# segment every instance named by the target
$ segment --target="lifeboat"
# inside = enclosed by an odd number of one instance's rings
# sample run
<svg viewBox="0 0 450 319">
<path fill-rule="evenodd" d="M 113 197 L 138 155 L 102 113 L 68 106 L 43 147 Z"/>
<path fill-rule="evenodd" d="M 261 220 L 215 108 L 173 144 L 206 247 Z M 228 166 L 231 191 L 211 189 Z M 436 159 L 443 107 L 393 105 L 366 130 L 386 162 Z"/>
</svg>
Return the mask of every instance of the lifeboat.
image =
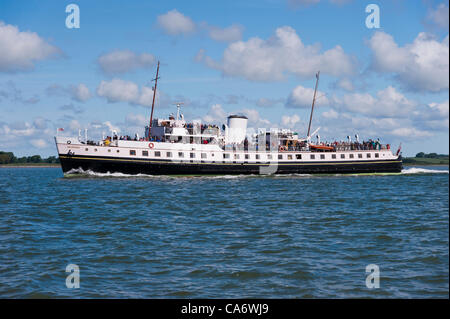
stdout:
<svg viewBox="0 0 450 319">
<path fill-rule="evenodd" d="M 315 145 L 311 144 L 309 145 L 310 149 L 326 151 L 333 151 L 334 149 L 335 148 L 331 146 L 319 145 Z"/>
</svg>

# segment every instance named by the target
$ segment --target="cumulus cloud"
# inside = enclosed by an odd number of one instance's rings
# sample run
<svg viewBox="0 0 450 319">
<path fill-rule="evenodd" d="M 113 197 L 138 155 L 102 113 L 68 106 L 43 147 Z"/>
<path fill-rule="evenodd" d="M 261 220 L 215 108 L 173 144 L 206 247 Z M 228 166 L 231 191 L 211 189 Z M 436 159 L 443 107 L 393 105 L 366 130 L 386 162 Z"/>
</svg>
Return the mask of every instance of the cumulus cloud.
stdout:
<svg viewBox="0 0 450 319">
<path fill-rule="evenodd" d="M 56 84 L 47 87 L 46 92 L 47 96 L 69 96 L 73 100 L 79 102 L 85 102 L 90 99 L 92 95 L 88 87 L 83 83 L 76 85 L 70 85 L 66 87 Z"/>
<path fill-rule="evenodd" d="M 349 75 L 354 73 L 355 69 L 355 65 L 353 59 L 345 53 L 341 46 L 337 46 L 324 52 L 320 52 L 320 45 L 305 45 L 299 37 L 294 29 L 288 26 L 284 26 L 277 29 L 272 37 L 266 40 L 256 37 L 252 38 L 247 41 L 238 41 L 230 44 L 225 50 L 221 61 L 216 61 L 205 55 L 204 49 L 199 52 L 196 57 L 196 61 L 202 62 L 209 67 L 220 70 L 225 75 L 242 77 L 254 81 L 265 81 L 280 80 L 284 79 L 287 72 L 303 78 L 312 78 L 318 70 L 325 74 L 336 76 Z"/>
<path fill-rule="evenodd" d="M 137 54 L 131 51 L 127 50 L 117 50 L 112 52 L 102 55 L 97 59 L 98 64 L 101 68 L 102 72 L 108 75 L 118 74 L 122 74 L 128 72 L 133 71 L 140 68 L 148 68 L 152 67 L 155 63 L 156 59 L 153 55 L 147 53 Z"/>
<path fill-rule="evenodd" d="M 171 10 L 164 14 L 157 17 L 157 23 L 158 27 L 162 29 L 166 33 L 170 35 L 179 35 L 188 34 L 194 32 L 196 28 L 196 26 L 192 19 L 186 16 L 179 12 L 175 9 Z"/>
<path fill-rule="evenodd" d="M 2 98 L 14 103 L 33 104 L 37 104 L 40 100 L 40 98 L 36 95 L 34 95 L 30 97 L 24 97 L 21 89 L 17 88 L 17 87 L 13 81 L 10 80 L 5 83 L 1 85 L 0 86 L 0 103 L 2 99 Z"/>
<path fill-rule="evenodd" d="M 151 106 L 153 98 L 153 89 L 144 86 L 140 91 L 138 85 L 133 82 L 129 81 L 125 81 L 114 77 L 111 81 L 101 81 L 97 89 L 97 96 L 103 97 L 107 99 L 108 103 L 125 102 L 145 106 Z"/>
<path fill-rule="evenodd" d="M 314 89 L 310 88 L 306 88 L 300 85 L 293 89 L 293 90 L 290 94 L 285 105 L 289 107 L 307 108 L 311 108 L 314 94 Z M 324 93 L 318 90 L 316 94 L 316 99 L 315 106 L 325 106 L 329 104 L 329 100 Z"/>
<path fill-rule="evenodd" d="M 34 147 L 42 149 L 43 148 L 49 147 L 48 146 L 48 144 L 46 140 L 42 139 L 33 139 L 31 140 L 30 141 L 30 142 Z"/>
<path fill-rule="evenodd" d="M 207 114 L 201 119 L 206 123 L 224 123 L 227 116 L 227 114 L 224 110 L 220 104 L 213 104 Z"/>
<path fill-rule="evenodd" d="M 228 27 L 222 28 L 214 26 L 206 26 L 210 38 L 216 41 L 225 42 L 232 42 L 240 40 L 242 37 L 243 30 L 243 26 L 236 24 L 234 24 Z"/>
<path fill-rule="evenodd" d="M 404 117 L 410 114 L 417 106 L 416 102 L 408 99 L 402 94 L 398 92 L 395 88 L 388 86 L 387 88 L 377 92 L 375 97 L 367 93 L 360 93 L 346 94 L 341 98 L 333 97 L 333 104 L 343 110 L 361 114 L 369 115 L 373 117 Z"/>
<path fill-rule="evenodd" d="M 16 26 L 6 24 L 0 20 L 0 72 L 9 72 L 28 71 L 33 69 L 35 62 L 60 55 L 61 51 L 56 47 L 49 44 L 36 33 L 27 31 L 19 31 L 18 27 Z"/>
<path fill-rule="evenodd" d="M 449 8 L 446 4 L 442 3 L 441 3 L 434 9 L 430 8 L 428 11 L 426 19 L 435 25 L 443 29 L 448 29 L 449 27 Z"/>
<path fill-rule="evenodd" d="M 449 89 L 449 44 L 448 35 L 440 42 L 430 35 L 426 33 L 420 33 L 413 42 L 402 47 L 398 46 L 391 35 L 381 32 L 376 32 L 370 40 L 369 45 L 373 55 L 372 59 L 371 66 L 375 71 L 393 73 L 408 89 L 415 90 L 437 92 Z"/>
<path fill-rule="evenodd" d="M 291 116 L 282 116 L 281 122 L 284 127 L 291 128 L 295 126 L 300 120 L 300 117 L 296 114 L 295 114 Z"/>
</svg>

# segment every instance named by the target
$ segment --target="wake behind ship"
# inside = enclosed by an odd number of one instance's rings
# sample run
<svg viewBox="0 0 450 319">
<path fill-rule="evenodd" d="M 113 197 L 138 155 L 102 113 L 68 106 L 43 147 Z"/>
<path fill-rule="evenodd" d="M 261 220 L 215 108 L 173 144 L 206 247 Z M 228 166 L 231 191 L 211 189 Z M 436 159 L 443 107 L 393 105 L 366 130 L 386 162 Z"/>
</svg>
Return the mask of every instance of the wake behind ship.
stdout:
<svg viewBox="0 0 450 319">
<path fill-rule="evenodd" d="M 140 137 L 136 134 L 134 138 L 119 135 L 114 131 L 107 137 L 98 141 L 90 141 L 86 138 L 56 136 L 55 140 L 63 172 L 70 173 L 89 171 L 104 173 L 147 174 L 152 175 L 209 175 L 232 174 L 315 174 L 393 173 L 401 172 L 402 164 L 400 149 L 394 155 L 389 144 L 381 144 L 379 140 L 359 141 L 357 134 L 353 142 L 349 135 L 346 141 L 328 143 L 320 141 L 320 136 L 314 144 L 311 140 L 318 130 L 310 134 L 311 123 L 319 78 L 318 72 L 308 131 L 306 138 L 300 138 L 298 134 L 288 129 L 259 130 L 250 134 L 247 125 L 248 119 L 242 115 L 228 115 L 227 123 L 220 127 L 195 121 L 188 123 L 180 112 L 181 103 L 177 105 L 177 116 L 171 115 L 166 119 L 153 119 L 154 104 L 159 68 L 158 63 L 153 102 L 149 126 L 145 127 L 145 137 Z"/>
</svg>

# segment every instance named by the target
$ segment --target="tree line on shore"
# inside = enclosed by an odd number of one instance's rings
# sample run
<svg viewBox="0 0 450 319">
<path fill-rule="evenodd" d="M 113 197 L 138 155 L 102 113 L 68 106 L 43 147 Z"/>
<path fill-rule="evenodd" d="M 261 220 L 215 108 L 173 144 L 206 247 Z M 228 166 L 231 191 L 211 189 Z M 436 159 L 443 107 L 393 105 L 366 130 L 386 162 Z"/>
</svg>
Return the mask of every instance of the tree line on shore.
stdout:
<svg viewBox="0 0 450 319">
<path fill-rule="evenodd" d="M 22 157 L 16 157 L 13 152 L 8 152 L 0 151 L 0 164 L 15 164 L 34 163 L 49 163 L 53 164 L 55 163 L 59 163 L 59 158 L 58 158 L 54 156 L 50 156 L 47 158 L 43 158 L 39 155 L 26 156 Z"/>
</svg>

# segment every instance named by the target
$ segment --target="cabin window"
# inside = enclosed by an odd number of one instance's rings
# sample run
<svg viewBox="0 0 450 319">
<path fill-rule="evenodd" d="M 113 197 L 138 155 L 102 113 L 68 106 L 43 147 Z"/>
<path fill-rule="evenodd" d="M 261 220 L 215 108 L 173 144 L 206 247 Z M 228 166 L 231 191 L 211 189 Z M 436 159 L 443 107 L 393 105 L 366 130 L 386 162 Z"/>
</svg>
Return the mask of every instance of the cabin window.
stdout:
<svg viewBox="0 0 450 319">
<path fill-rule="evenodd" d="M 375 158 L 379 158 L 379 153 L 375 153 Z"/>
<path fill-rule="evenodd" d="M 179 158 L 183 158 L 184 157 L 184 153 L 182 152 L 178 152 L 178 156 Z"/>
<path fill-rule="evenodd" d="M 111 152 L 110 148 L 109 150 L 108 148 L 108 152 Z"/>
<path fill-rule="evenodd" d="M 142 151 L 142 156 L 148 156 L 148 151 Z"/>
<path fill-rule="evenodd" d="M 354 154 L 349 154 L 349 158 L 353 159 L 354 158 Z"/>
<path fill-rule="evenodd" d="M 288 157 L 288 160 L 292 160 L 293 158 L 293 156 L 291 155 L 286 156 Z"/>
<path fill-rule="evenodd" d="M 325 159 L 325 155 L 323 154 L 321 154 L 320 157 L 320 159 Z"/>
<path fill-rule="evenodd" d="M 310 159 L 315 159 L 315 155 L 311 154 L 310 157 Z"/>
<path fill-rule="evenodd" d="M 245 154 L 245 159 L 249 159 L 249 155 L 247 154 Z"/>
<path fill-rule="evenodd" d="M 136 151 L 134 150 L 130 150 L 130 155 L 136 155 Z"/>
<path fill-rule="evenodd" d="M 160 151 L 155 151 L 154 155 L 156 156 L 154 157 L 160 157 L 161 155 Z"/>
<path fill-rule="evenodd" d="M 341 156 L 341 159 L 345 159 L 345 154 L 341 154 L 340 158 Z"/>
<path fill-rule="evenodd" d="M 300 154 L 296 154 L 296 159 L 302 159 L 302 155 Z"/>
<path fill-rule="evenodd" d="M 369 153 L 367 153 L 366 156 L 367 158 L 371 158 L 371 154 Z"/>
<path fill-rule="evenodd" d="M 363 158 L 362 154 L 358 154 L 358 158 Z"/>
<path fill-rule="evenodd" d="M 88 148 L 85 148 L 85 151 L 88 151 Z"/>
<path fill-rule="evenodd" d="M 255 157 L 258 161 L 260 159 L 260 155 L 258 154 L 256 154 Z"/>
<path fill-rule="evenodd" d="M 172 153 L 170 152 L 166 152 L 166 156 L 170 158 L 171 156 L 172 158 Z"/>
<path fill-rule="evenodd" d="M 239 157 L 240 159 L 239 154 L 234 154 L 234 159 L 239 159 Z"/>
<path fill-rule="evenodd" d="M 230 158 L 230 154 L 228 153 L 224 153 L 223 156 L 224 159 Z"/>
<path fill-rule="evenodd" d="M 332 154 L 332 159 L 336 159 L 336 154 Z"/>
<path fill-rule="evenodd" d="M 270 154 L 268 154 L 267 157 L 268 160 L 272 160 L 272 155 Z"/>
<path fill-rule="evenodd" d="M 190 153 L 190 158 L 195 158 L 195 153 Z"/>
<path fill-rule="evenodd" d="M 205 153 L 201 153 L 201 158 L 205 159 L 206 157 L 207 159 L 207 154 Z"/>
<path fill-rule="evenodd" d="M 98 151 L 96 147 L 94 150 L 96 153 Z"/>
<path fill-rule="evenodd" d="M 283 159 L 283 155 L 281 154 L 279 154 L 278 157 L 279 160 L 282 160 Z"/>
</svg>

